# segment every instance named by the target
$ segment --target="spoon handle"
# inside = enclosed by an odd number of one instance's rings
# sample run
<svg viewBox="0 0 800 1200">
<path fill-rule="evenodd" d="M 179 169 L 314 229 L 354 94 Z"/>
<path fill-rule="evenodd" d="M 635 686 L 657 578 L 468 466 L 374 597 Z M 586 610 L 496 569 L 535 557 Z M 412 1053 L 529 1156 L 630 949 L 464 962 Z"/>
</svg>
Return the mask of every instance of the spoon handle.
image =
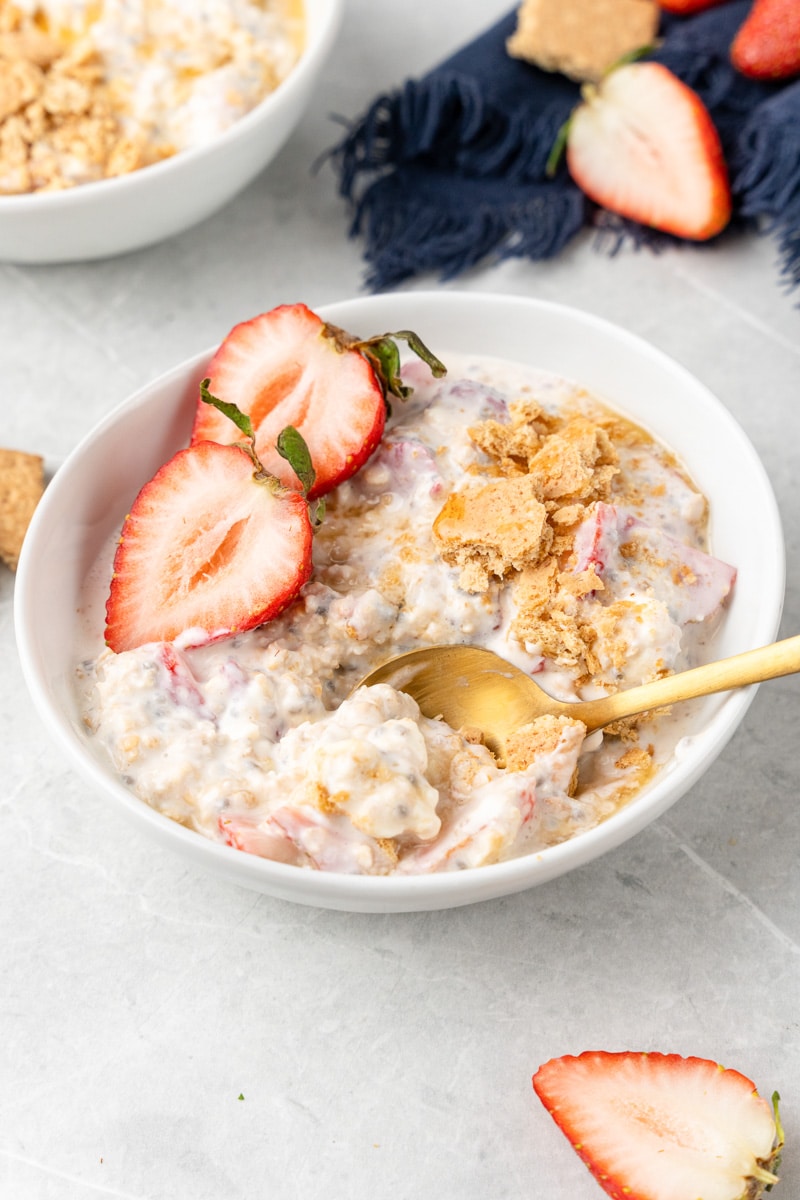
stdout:
<svg viewBox="0 0 800 1200">
<path fill-rule="evenodd" d="M 586 724 L 589 731 L 601 728 L 616 720 L 681 701 L 740 687 L 800 671 L 800 635 L 692 669 L 596 700 L 580 702 L 569 706 L 568 711 Z"/>
</svg>

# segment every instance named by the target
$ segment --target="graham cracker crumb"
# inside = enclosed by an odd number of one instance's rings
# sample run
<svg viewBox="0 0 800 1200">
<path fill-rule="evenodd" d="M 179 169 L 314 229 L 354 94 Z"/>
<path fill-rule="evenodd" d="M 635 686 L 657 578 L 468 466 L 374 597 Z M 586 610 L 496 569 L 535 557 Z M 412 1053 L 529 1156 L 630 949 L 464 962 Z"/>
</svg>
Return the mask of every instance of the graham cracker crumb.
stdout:
<svg viewBox="0 0 800 1200">
<path fill-rule="evenodd" d="M 625 55 L 651 44 L 657 35 L 660 9 L 655 0 L 524 0 L 517 12 L 517 28 L 506 44 L 510 56 L 523 59 L 547 71 L 558 71 L 577 81 L 596 81 Z"/>
<path fill-rule="evenodd" d="M 462 568 L 460 583 L 465 590 L 472 592 L 486 591 L 492 576 L 502 578 L 514 570 L 518 571 L 538 562 L 546 552 L 552 539 L 552 531 L 546 522 L 546 510 L 537 497 L 535 483 L 530 476 L 504 477 L 478 487 L 451 494 L 434 522 L 433 531 L 444 561 Z"/>
<path fill-rule="evenodd" d="M 637 746 L 627 749 L 615 763 L 615 767 L 621 770 L 626 770 L 632 768 L 639 772 L 651 772 L 653 765 L 653 747 L 642 748 Z"/>
<path fill-rule="evenodd" d="M 122 135 L 120 123 L 112 110 L 110 96 L 98 55 L 87 41 L 64 45 L 32 28 L 13 28 L 0 34 L 0 195 L 66 189 L 75 185 L 75 162 L 81 163 L 84 176 L 92 181 L 132 171 L 142 164 L 142 157 Z"/>
<path fill-rule="evenodd" d="M 545 715 L 517 729 L 506 741 L 506 768 L 511 771 L 522 771 L 538 757 L 553 752 L 557 748 L 565 728 L 571 726 L 584 728 L 581 722 L 566 716 Z M 577 771 L 573 776 L 568 791 L 571 796 L 574 792 L 577 781 Z"/>
<path fill-rule="evenodd" d="M 315 780 L 309 783 L 307 788 L 308 798 L 307 796 L 308 803 L 315 807 L 324 814 L 329 815 L 335 815 L 341 811 L 340 807 L 335 798 L 331 797 L 328 791 L 323 784 Z"/>
<path fill-rule="evenodd" d="M 43 459 L 38 456 L 15 450 L 0 449 L 0 557 L 12 570 L 16 570 L 24 537 L 36 506 L 44 490 Z"/>
<path fill-rule="evenodd" d="M 531 425 L 510 426 L 494 420 L 486 420 L 468 430 L 472 441 L 490 457 L 496 460 L 501 469 L 509 474 L 523 469 L 527 470 L 528 464 L 541 445 L 541 437 Z"/>
<path fill-rule="evenodd" d="M 618 472 L 618 457 L 609 437 L 602 428 L 586 417 L 580 415 L 571 417 L 563 427 L 550 435 L 530 462 L 529 471 L 536 477 L 541 499 L 557 501 L 559 509 L 577 502 L 587 503 L 593 500 L 608 498 L 612 479 Z"/>
<path fill-rule="evenodd" d="M 376 843 L 387 857 L 391 864 L 395 864 L 399 858 L 399 854 L 395 840 L 391 838 L 380 837 L 375 839 Z"/>
</svg>

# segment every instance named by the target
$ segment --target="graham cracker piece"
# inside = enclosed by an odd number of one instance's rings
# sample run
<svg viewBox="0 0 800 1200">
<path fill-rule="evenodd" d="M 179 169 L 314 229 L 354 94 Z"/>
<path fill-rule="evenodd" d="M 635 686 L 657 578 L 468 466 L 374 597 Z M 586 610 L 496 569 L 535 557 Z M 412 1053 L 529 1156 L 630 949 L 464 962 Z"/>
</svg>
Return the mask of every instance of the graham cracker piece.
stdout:
<svg viewBox="0 0 800 1200">
<path fill-rule="evenodd" d="M 575 416 L 547 438 L 529 464 L 530 473 L 536 480 L 542 501 L 557 501 L 556 509 L 579 502 L 586 504 L 594 500 L 609 498 L 611 481 L 618 471 L 618 456 L 606 431 L 585 416 Z"/>
<path fill-rule="evenodd" d="M 451 494 L 434 522 L 433 531 L 445 562 L 462 568 L 460 586 L 470 592 L 485 592 L 492 576 L 502 578 L 513 570 L 519 571 L 540 561 L 549 548 L 553 533 L 546 520 L 546 510 L 537 497 L 535 483 L 531 476 L 521 475 L 500 478 L 478 487 Z"/>
<path fill-rule="evenodd" d="M 530 568 L 521 573 L 516 582 L 514 594 L 517 612 L 513 622 L 513 630 L 523 644 L 535 644 L 545 657 L 563 666 L 577 668 L 582 675 L 588 675 L 594 660 L 589 647 L 595 636 L 594 631 L 580 620 L 580 612 L 572 595 L 560 585 L 563 575 L 558 573 L 556 559 L 550 558 L 534 568 Z"/>
<path fill-rule="evenodd" d="M 44 491 L 43 461 L 41 457 L 16 450 L 0 449 L 0 557 L 12 570 L 16 570 L 23 539 L 37 503 Z"/>
<path fill-rule="evenodd" d="M 517 29 L 506 44 L 510 56 L 526 60 L 546 71 L 560 72 L 577 81 L 596 81 L 623 56 L 653 43 L 658 29 L 660 8 L 656 0 L 523 0 L 517 15 Z"/>
<path fill-rule="evenodd" d="M 571 726 L 586 731 L 581 722 L 566 716 L 544 715 L 514 731 L 506 741 L 506 766 L 509 771 L 522 771 L 540 756 L 550 753 L 556 750 L 566 728 Z M 568 789 L 568 794 L 573 795 L 577 782 L 577 769 L 571 779 Z"/>
</svg>

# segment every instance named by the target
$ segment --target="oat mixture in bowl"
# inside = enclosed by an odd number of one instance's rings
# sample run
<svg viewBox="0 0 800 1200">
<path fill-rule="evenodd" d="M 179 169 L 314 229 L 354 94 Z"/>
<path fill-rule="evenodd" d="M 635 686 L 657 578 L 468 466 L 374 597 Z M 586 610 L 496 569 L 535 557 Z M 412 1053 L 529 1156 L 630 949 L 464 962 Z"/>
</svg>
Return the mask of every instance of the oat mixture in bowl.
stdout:
<svg viewBox="0 0 800 1200">
<path fill-rule="evenodd" d="M 296 64 L 303 45 L 303 15 L 298 0 L 68 0 L 0 0 L 0 196 L 61 189 L 122 175 L 207 143 L 244 116 L 285 79 Z"/>
<path fill-rule="evenodd" d="M 413 390 L 407 400 L 395 400 L 381 443 L 360 470 L 329 493 L 324 519 L 314 535 L 313 575 L 282 614 L 252 630 L 196 647 L 187 636 L 87 658 L 81 670 L 86 723 L 132 789 L 147 803 L 205 836 L 300 867 L 378 875 L 464 869 L 543 849 L 591 828 L 626 802 L 664 761 L 656 721 L 632 721 L 585 742 L 585 727 L 573 720 L 544 718 L 521 732 L 506 770 L 497 766 L 488 749 L 442 723 L 422 717 L 414 701 L 385 684 L 351 693 L 362 675 L 388 656 L 426 644 L 466 642 L 489 647 L 536 675 L 543 688 L 562 699 L 579 699 L 637 685 L 694 663 L 710 641 L 736 576 L 734 569 L 705 553 L 707 504 L 671 454 L 643 431 L 565 380 L 503 361 L 446 354 L 447 379 L 436 380 L 422 362 L 405 365 L 402 381 Z M 98 566 L 95 596 L 105 601 L 113 549 Z M 87 637 L 97 645 L 103 616 L 90 604 Z"/>
<path fill-rule="evenodd" d="M 184 365 L 112 415 L 60 471 L 34 520 L 17 587 L 21 657 L 40 709 L 83 773 L 133 820 L 186 857 L 247 886 L 310 903 L 374 912 L 444 907 L 516 891 L 574 868 L 633 835 L 688 789 L 715 758 L 748 706 L 753 690 L 682 706 L 665 720 L 587 738 L 574 721 L 552 721 L 520 744 L 518 760 L 502 770 L 480 743 L 419 716 L 411 699 L 384 686 L 350 694 L 363 672 L 392 652 L 433 641 L 484 643 L 530 671 L 562 698 L 627 686 L 698 660 L 725 656 L 773 639 L 780 610 L 782 550 L 772 493 L 749 444 L 719 404 L 677 366 L 604 322 L 541 302 L 451 294 L 358 300 L 323 315 L 349 329 L 416 328 L 447 363 L 448 376 L 435 380 L 421 362 L 403 367 L 412 397 L 392 400 L 392 417 L 361 469 L 328 492 L 323 523 L 314 531 L 312 572 L 277 616 L 244 632 L 220 629 L 204 645 L 198 631 L 102 650 L 104 611 L 115 539 L 139 489 L 190 441 L 209 355 Z M 46 602 L 38 585 L 46 536 L 48 576 L 72 602 L 65 609 Z M 486 538 L 486 513 L 522 512 L 526 520 L 488 522 L 499 536 Z"/>
</svg>

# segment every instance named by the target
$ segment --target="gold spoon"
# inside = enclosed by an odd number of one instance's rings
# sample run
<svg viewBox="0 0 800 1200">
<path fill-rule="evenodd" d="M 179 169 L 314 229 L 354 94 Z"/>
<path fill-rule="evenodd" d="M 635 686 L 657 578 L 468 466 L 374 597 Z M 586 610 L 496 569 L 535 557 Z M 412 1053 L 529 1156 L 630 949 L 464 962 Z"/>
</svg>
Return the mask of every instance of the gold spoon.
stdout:
<svg viewBox="0 0 800 1200">
<path fill-rule="evenodd" d="M 590 733 L 619 719 L 705 695 L 736 688 L 800 671 L 800 635 L 594 700 L 564 703 L 547 695 L 528 674 L 488 650 L 468 645 L 439 645 L 418 649 L 389 659 L 364 677 L 359 686 L 386 682 L 415 698 L 424 716 L 441 718 L 454 729 L 477 728 L 483 733 L 485 743 L 502 764 L 505 760 L 507 738 L 522 726 L 545 714 L 564 715 L 583 721 Z"/>
</svg>

